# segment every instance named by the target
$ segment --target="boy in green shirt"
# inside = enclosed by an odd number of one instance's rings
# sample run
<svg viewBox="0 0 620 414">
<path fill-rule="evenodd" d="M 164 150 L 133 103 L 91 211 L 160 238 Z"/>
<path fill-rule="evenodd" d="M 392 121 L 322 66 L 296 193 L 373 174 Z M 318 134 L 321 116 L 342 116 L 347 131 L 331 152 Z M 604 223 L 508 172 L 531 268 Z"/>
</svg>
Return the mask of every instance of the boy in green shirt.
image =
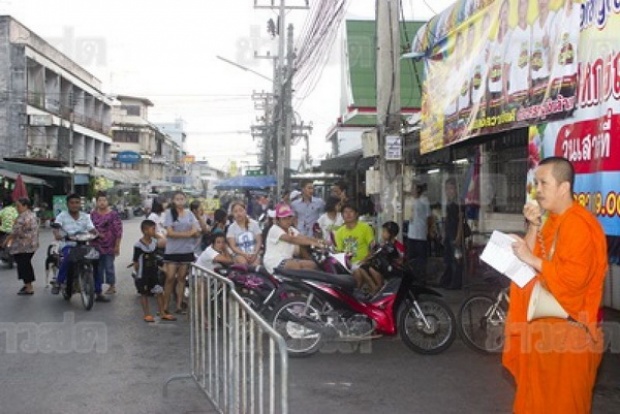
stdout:
<svg viewBox="0 0 620 414">
<path fill-rule="evenodd" d="M 371 226 L 358 220 L 358 212 L 357 208 L 349 204 L 345 204 L 342 209 L 342 213 L 344 224 L 335 233 L 336 250 L 351 254 L 353 263 L 352 274 L 357 283 L 357 287 L 360 288 L 365 284 L 367 284 L 371 292 L 375 292 L 378 288 L 373 280 L 367 272 L 360 268 L 360 264 L 368 257 L 371 251 L 371 246 L 374 241 L 374 232 Z"/>
</svg>

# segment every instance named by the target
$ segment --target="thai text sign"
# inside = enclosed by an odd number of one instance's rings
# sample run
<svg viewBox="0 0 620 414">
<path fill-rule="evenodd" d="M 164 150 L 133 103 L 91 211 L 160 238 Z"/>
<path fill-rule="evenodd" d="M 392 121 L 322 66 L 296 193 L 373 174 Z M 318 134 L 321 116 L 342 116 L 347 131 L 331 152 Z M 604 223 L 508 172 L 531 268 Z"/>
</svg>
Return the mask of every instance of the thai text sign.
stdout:
<svg viewBox="0 0 620 414">
<path fill-rule="evenodd" d="M 535 168 L 539 160 L 552 155 L 565 157 L 571 161 L 577 174 L 575 182 L 575 198 L 597 215 L 608 236 L 620 236 L 620 194 L 618 184 L 620 180 L 620 104 L 620 41 L 617 35 L 620 31 L 620 0 L 603 1 L 591 0 L 580 4 L 580 29 L 575 108 L 563 119 L 540 123 L 530 127 L 529 140 L 529 158 L 531 171 Z M 532 189 L 532 173 L 529 173 L 528 188 Z"/>
</svg>

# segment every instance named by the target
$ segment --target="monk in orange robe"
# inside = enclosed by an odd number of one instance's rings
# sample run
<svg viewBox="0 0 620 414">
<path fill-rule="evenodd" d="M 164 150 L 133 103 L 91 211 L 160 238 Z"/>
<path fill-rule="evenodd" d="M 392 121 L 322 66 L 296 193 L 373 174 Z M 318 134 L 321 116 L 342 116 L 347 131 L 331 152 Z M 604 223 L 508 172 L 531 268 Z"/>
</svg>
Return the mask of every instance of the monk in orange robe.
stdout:
<svg viewBox="0 0 620 414">
<path fill-rule="evenodd" d="M 528 229 L 524 239 L 514 236 L 518 241 L 514 243 L 513 250 L 518 257 L 537 271 L 537 276 L 522 289 L 513 283 L 510 292 L 510 306 L 505 329 L 506 342 L 503 357 L 503 364 L 515 378 L 516 390 L 513 412 L 519 414 L 583 414 L 591 412 L 593 389 L 604 346 L 603 333 L 598 320 L 598 313 L 602 298 L 604 281 L 607 268 L 607 256 L 606 239 L 600 224 L 592 214 L 573 200 L 574 169 L 565 158 L 552 157 L 542 161 L 536 171 L 537 204 L 529 203 L 524 206 L 524 215 L 528 222 Z M 527 322 L 527 310 L 532 290 L 537 280 L 549 291 L 569 315 L 567 319 L 556 317 L 544 317 Z M 541 218 L 542 209 L 549 213 L 543 225 Z"/>
</svg>

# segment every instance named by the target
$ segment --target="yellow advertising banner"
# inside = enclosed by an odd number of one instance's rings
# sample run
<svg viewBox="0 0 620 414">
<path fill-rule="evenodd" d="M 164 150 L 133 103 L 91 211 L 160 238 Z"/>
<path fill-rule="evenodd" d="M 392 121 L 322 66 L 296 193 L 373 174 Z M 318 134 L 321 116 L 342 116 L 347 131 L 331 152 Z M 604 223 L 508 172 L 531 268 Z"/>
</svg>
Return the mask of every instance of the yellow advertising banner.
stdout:
<svg viewBox="0 0 620 414">
<path fill-rule="evenodd" d="M 505 0 L 490 2 L 475 2 L 470 0 L 458 2 L 462 7 L 456 7 L 429 23 L 421 38 L 416 39 L 419 46 L 429 39 L 435 39 L 427 45 L 426 78 L 423 89 L 422 108 L 421 153 L 427 153 L 473 137 L 565 118 L 571 115 L 577 107 L 576 96 L 581 10 L 581 2 L 572 0 Z"/>
</svg>

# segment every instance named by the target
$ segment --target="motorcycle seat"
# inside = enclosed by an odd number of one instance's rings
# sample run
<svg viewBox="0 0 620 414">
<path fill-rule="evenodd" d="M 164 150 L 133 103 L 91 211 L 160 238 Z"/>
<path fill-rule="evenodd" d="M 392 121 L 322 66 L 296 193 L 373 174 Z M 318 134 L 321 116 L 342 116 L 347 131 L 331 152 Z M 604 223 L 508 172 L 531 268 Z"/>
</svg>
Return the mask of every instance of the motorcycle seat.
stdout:
<svg viewBox="0 0 620 414">
<path fill-rule="evenodd" d="M 316 281 L 334 285 L 346 290 L 352 290 L 356 287 L 356 283 L 351 275 L 345 275 L 333 274 L 320 271 L 310 270 L 301 270 L 277 269 L 276 272 L 283 276 L 295 279 L 302 279 Z"/>
</svg>

